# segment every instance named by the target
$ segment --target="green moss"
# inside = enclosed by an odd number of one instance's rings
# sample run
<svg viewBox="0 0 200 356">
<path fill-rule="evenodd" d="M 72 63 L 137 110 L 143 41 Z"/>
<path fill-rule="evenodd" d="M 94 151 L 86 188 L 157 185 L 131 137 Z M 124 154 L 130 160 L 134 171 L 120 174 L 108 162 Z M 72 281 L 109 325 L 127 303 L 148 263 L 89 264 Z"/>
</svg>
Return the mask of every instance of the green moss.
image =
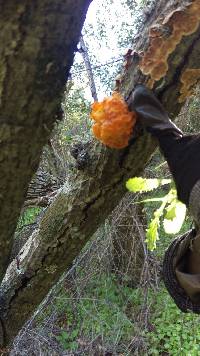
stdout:
<svg viewBox="0 0 200 356">
<path fill-rule="evenodd" d="M 42 208 L 36 207 L 30 207 L 32 208 L 27 208 L 20 217 L 19 222 L 18 220 L 17 230 L 21 229 L 22 228 L 26 225 L 28 225 L 34 223 L 36 218 L 40 212 L 41 212 Z"/>
</svg>

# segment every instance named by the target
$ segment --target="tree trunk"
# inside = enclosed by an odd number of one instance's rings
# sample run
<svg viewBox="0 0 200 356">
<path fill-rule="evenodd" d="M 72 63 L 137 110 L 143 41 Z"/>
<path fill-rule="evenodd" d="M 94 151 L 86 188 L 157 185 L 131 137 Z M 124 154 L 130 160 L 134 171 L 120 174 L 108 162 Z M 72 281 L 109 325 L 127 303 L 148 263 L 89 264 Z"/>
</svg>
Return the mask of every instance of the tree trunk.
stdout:
<svg viewBox="0 0 200 356">
<path fill-rule="evenodd" d="M 125 181 L 130 177 L 140 175 L 156 146 L 156 142 L 148 134 L 137 131 L 134 138 L 128 147 L 122 150 L 114 150 L 108 149 L 97 143 L 84 148 L 88 151 L 84 169 L 72 175 L 58 194 L 42 219 L 38 229 L 34 232 L 18 255 L 18 266 L 15 260 L 11 263 L 2 284 L 0 294 L 1 318 L 4 334 L 4 342 L 9 343 L 45 296 L 48 291 L 61 275 L 72 263 L 92 234 L 119 202 L 125 193 Z M 117 82 L 121 91 L 130 103 L 130 94 L 138 82 L 146 83 L 154 89 L 172 117 L 176 116 L 184 101 L 184 96 L 189 93 L 196 81 L 199 67 L 200 43 L 199 39 L 200 35 L 199 21 L 200 15 L 200 1 L 194 1 L 182 11 L 179 5 L 179 1 L 157 1 L 156 11 L 149 18 L 140 37 L 138 44 L 125 67 L 125 71 L 120 81 Z M 134 54 L 143 50 L 143 56 L 139 62 L 138 58 L 141 54 Z M 45 113 L 41 107 L 42 112 L 47 115 L 49 107 L 45 106 Z M 158 46 L 157 40 L 162 38 L 163 44 Z M 176 42 L 174 31 L 177 23 Z M 181 1 L 182 6 L 186 5 L 187 1 Z M 155 62 L 162 59 L 164 64 Z M 159 28 L 159 35 L 154 35 Z M 148 61 L 149 51 L 152 53 Z M 197 74 L 192 76 L 193 70 Z M 156 39 L 152 44 L 152 38 Z M 160 55 L 159 49 L 163 51 Z M 190 24 L 190 31 L 187 29 Z M 150 34 L 148 30 L 151 26 Z"/>
<path fill-rule="evenodd" d="M 50 201 L 60 187 L 62 185 L 48 172 L 46 172 L 39 168 L 37 172 L 31 181 L 29 185 L 26 197 L 23 208 L 24 209 L 28 207 L 32 207 L 36 206 L 40 207 L 44 207 L 48 206 Z"/>
<path fill-rule="evenodd" d="M 42 148 L 49 138 L 54 122 L 62 118 L 61 105 L 61 98 L 76 48 L 87 9 L 91 0 L 37 0 L 33 1 L 23 0 L 0 0 L 0 100 L 0 185 L 1 189 L 0 194 L 0 279 L 4 273 L 8 263 L 15 228 L 26 193 L 27 188 L 33 174 L 38 166 Z"/>
</svg>

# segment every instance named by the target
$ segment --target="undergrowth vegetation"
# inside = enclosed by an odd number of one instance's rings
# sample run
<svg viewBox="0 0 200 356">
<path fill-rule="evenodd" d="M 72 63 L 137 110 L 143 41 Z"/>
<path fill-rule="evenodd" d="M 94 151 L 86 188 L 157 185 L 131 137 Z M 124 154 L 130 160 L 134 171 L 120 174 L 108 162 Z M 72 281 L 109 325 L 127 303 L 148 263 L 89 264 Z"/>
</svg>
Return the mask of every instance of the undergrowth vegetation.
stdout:
<svg viewBox="0 0 200 356">
<path fill-rule="evenodd" d="M 26 344 L 22 342 L 19 335 L 15 342 L 14 349 L 21 350 L 21 355 L 26 350 L 25 354 L 36 354 L 42 349 L 42 355 L 147 355 L 167 355 L 196 356 L 200 355 L 200 332 L 198 327 L 200 318 L 191 314 L 184 314 L 180 312 L 166 291 L 161 281 L 160 270 L 160 265 L 165 248 L 171 242 L 171 235 L 167 236 L 162 228 L 156 250 L 152 252 L 145 250 L 145 254 L 138 285 L 133 288 L 130 281 L 137 277 L 129 274 L 128 270 L 121 275 L 117 271 L 115 263 L 115 247 L 113 243 L 113 220 L 109 220 L 86 247 L 72 268 L 54 290 L 47 300 L 39 309 L 26 329 Z M 119 220 L 115 221 L 117 215 L 113 215 L 114 222 L 121 227 L 127 212 L 128 205 L 133 206 L 133 201 L 126 198 L 125 211 L 123 205 L 118 208 L 117 214 Z M 157 201 L 143 207 L 147 222 L 151 217 L 154 210 L 157 206 Z M 187 216 L 182 231 L 186 231 L 191 223 Z M 134 262 L 129 255 L 129 264 Z M 163 194 L 162 187 L 157 195 Z M 13 351 L 13 356 L 18 353 Z M 136 270 L 136 265 L 132 271 Z"/>
<path fill-rule="evenodd" d="M 161 283 L 159 289 L 153 289 L 149 288 L 146 302 L 149 309 L 146 325 L 143 319 L 144 295 L 141 288 L 132 289 L 126 286 L 121 286 L 113 274 L 108 275 L 104 274 L 98 278 L 95 274 L 81 297 L 81 298 L 63 292 L 56 300 L 54 307 L 58 310 L 61 315 L 66 315 L 57 338 L 64 350 L 73 351 L 80 351 L 83 346 L 87 348 L 88 344 L 93 340 L 97 340 L 101 345 L 100 349 L 115 354 L 132 355 L 136 354 L 141 355 L 168 355 L 195 356 L 200 355 L 200 332 L 199 327 L 200 317 L 190 314 L 183 314 L 176 306 Z"/>
<path fill-rule="evenodd" d="M 154 300 L 151 317 L 152 329 L 151 331 L 146 333 L 146 336 L 149 347 L 148 348 L 148 355 L 159 355 L 188 356 L 196 356 L 200 355 L 200 331 L 198 326 L 200 321 L 200 317 L 192 314 L 183 314 L 176 306 L 164 288 L 161 288 L 157 294 L 151 293 L 149 297 L 152 301 Z"/>
<path fill-rule="evenodd" d="M 64 313 L 66 313 L 66 323 L 58 338 L 64 349 L 69 350 L 76 347 L 78 349 L 82 340 L 92 340 L 100 337 L 104 342 L 104 348 L 115 349 L 117 345 L 121 344 L 125 345 L 130 342 L 134 333 L 134 320 L 131 320 L 126 313 L 127 303 L 134 304 L 135 294 L 132 288 L 126 288 L 120 289 L 114 275 L 103 275 L 98 279 L 96 275 L 90 282 L 82 296 L 75 300 L 69 295 L 65 294 L 57 299 L 56 305 L 58 309 L 62 308 Z"/>
</svg>

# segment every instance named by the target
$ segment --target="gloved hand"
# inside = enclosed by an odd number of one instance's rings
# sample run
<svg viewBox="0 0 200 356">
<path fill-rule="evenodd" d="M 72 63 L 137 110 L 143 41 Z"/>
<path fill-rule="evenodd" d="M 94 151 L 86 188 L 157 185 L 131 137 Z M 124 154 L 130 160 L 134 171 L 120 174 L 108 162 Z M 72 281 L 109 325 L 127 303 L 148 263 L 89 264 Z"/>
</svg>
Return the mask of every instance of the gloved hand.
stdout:
<svg viewBox="0 0 200 356">
<path fill-rule="evenodd" d="M 191 252 L 190 247 L 196 234 L 195 230 L 192 230 L 175 239 L 170 245 L 165 253 L 163 264 L 162 274 L 165 285 L 169 293 L 174 300 L 178 307 L 184 312 L 191 312 L 195 313 L 200 314 L 200 275 L 199 271 L 195 271 L 195 273 L 190 269 L 189 262 Z M 195 262 L 193 260 L 193 265 Z"/>
<path fill-rule="evenodd" d="M 167 113 L 159 101 L 152 92 L 143 85 L 138 85 L 130 97 L 128 102 L 129 108 L 137 113 L 139 121 L 140 121 L 144 128 L 157 138 L 162 153 L 167 161 L 175 182 L 179 199 L 188 206 L 189 204 L 189 199 L 192 189 L 198 180 L 200 180 L 200 134 L 188 135 L 183 135 L 182 131 L 170 120 Z"/>
<path fill-rule="evenodd" d="M 200 180 L 198 180 L 190 194 L 189 209 L 195 224 L 195 229 L 192 230 L 174 240 L 170 245 L 165 253 L 163 264 L 163 279 L 170 294 L 179 308 L 185 312 L 191 311 L 200 315 L 200 229 L 199 224 L 200 202 Z"/>
<path fill-rule="evenodd" d="M 166 252 L 163 265 L 163 279 L 168 290 L 178 307 L 184 312 L 191 311 L 200 315 L 200 225 L 199 221 L 200 213 L 200 170 L 199 166 L 200 158 L 200 135 L 183 135 L 182 131 L 170 120 L 167 113 L 159 101 L 152 92 L 142 85 L 138 85 L 129 99 L 129 109 L 136 112 L 141 123 L 145 129 L 157 137 L 161 149 L 168 163 L 176 184 L 179 199 L 190 207 L 191 214 L 197 226 L 197 230 L 194 230 L 174 240 Z"/>
<path fill-rule="evenodd" d="M 167 113 L 162 105 L 152 92 L 143 85 L 138 85 L 134 91 L 129 99 L 129 109 L 136 112 L 141 123 L 147 130 L 153 134 L 162 134 L 162 132 L 170 131 L 174 133 L 180 137 L 183 135 L 182 131 L 170 120 Z"/>
</svg>

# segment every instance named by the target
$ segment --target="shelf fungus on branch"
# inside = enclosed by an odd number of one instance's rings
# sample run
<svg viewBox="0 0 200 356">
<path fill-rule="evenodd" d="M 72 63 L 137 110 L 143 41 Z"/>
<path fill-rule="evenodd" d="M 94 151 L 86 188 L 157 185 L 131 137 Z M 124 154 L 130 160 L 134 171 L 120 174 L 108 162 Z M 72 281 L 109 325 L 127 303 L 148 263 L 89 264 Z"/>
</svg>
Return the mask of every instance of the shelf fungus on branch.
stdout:
<svg viewBox="0 0 200 356">
<path fill-rule="evenodd" d="M 191 69 L 186 69 L 183 73 L 180 80 L 181 82 L 180 94 L 179 101 L 180 103 L 184 102 L 187 98 L 193 94 L 193 89 L 197 82 L 200 82 L 200 69 L 195 69 L 189 68 Z"/>
<path fill-rule="evenodd" d="M 159 80 L 167 74 L 168 68 L 168 59 L 170 55 L 175 49 L 177 45 L 181 42 L 183 36 L 188 36 L 194 33 L 198 29 L 200 22 L 200 0 L 195 0 L 186 6 L 179 7 L 175 10 L 170 13 L 163 19 L 158 23 L 152 25 L 149 30 L 149 45 L 147 49 L 144 53 L 142 57 L 139 65 L 140 69 L 144 75 L 150 75 L 148 86 L 152 88 L 154 84 L 154 82 Z"/>
<path fill-rule="evenodd" d="M 95 122 L 92 127 L 95 137 L 101 141 L 102 143 L 111 148 L 115 148 L 120 149 L 126 147 L 132 135 L 133 130 L 136 120 L 136 113 L 130 112 L 126 103 L 123 99 L 118 93 L 114 92 L 111 97 L 106 98 L 101 102 L 96 102 L 92 105 L 91 120 L 92 118 Z"/>
</svg>

